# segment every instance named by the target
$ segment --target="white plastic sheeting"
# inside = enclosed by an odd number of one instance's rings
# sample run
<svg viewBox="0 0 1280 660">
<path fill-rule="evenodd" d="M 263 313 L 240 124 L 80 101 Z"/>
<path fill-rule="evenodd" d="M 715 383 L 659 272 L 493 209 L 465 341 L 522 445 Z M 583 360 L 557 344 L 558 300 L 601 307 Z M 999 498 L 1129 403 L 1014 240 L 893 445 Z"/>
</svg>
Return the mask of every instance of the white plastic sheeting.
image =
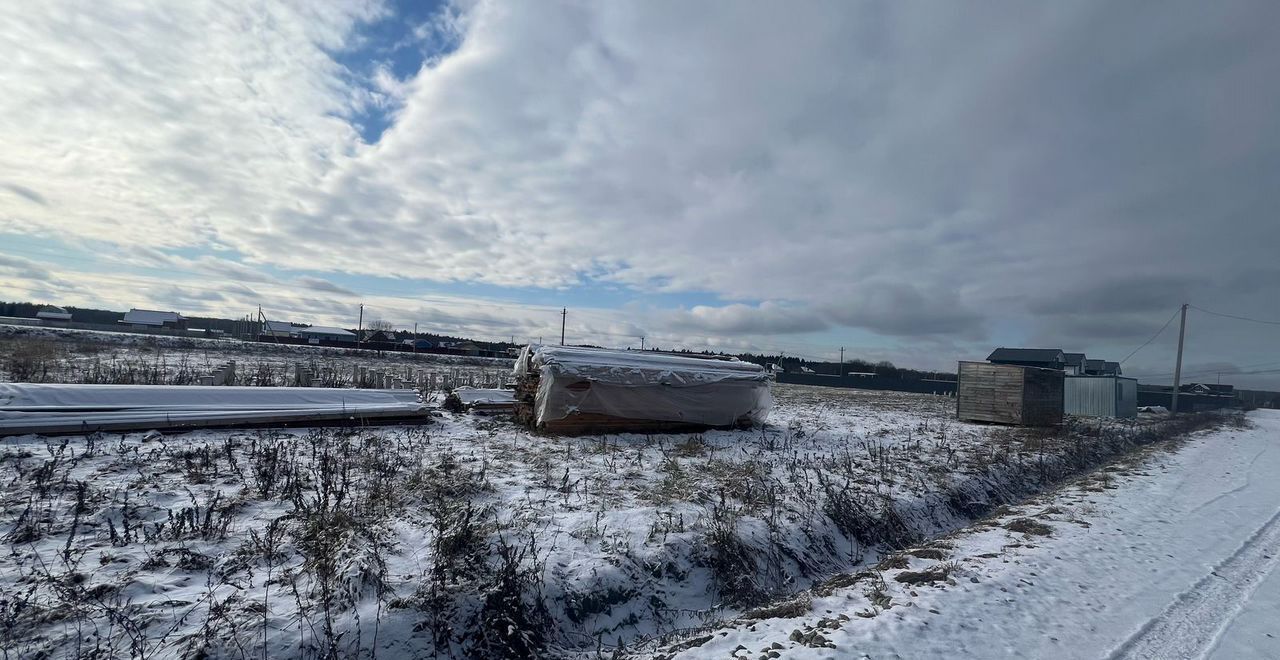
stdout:
<svg viewBox="0 0 1280 660">
<path fill-rule="evenodd" d="M 0 383 L 0 435 L 184 428 L 376 419 L 411 416 L 423 413 L 425 409 L 416 391 L 308 388 L 92 385 Z"/>
<path fill-rule="evenodd" d="M 722 426 L 747 421 L 753 424 L 764 423 L 772 404 L 769 376 L 762 366 L 733 359 L 707 359 L 641 351 L 623 351 L 555 346 L 526 346 L 516 362 L 515 375 L 520 379 L 530 368 L 539 372 L 539 387 L 536 398 L 537 424 L 562 419 L 576 412 L 601 414 L 630 419 L 667 421 Z"/>
</svg>

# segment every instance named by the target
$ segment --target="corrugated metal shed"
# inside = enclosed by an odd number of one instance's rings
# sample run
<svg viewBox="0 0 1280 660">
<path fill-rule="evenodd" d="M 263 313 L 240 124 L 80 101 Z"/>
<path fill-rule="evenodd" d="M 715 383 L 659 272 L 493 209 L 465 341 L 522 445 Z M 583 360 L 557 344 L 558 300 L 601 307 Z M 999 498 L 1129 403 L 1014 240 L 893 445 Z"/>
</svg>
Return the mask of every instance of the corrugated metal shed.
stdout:
<svg viewBox="0 0 1280 660">
<path fill-rule="evenodd" d="M 1137 381 L 1133 379 L 1108 376 L 1067 376 L 1064 381 L 1063 401 L 1065 414 L 1084 416 L 1130 418 L 1136 417 L 1137 401 Z"/>
</svg>

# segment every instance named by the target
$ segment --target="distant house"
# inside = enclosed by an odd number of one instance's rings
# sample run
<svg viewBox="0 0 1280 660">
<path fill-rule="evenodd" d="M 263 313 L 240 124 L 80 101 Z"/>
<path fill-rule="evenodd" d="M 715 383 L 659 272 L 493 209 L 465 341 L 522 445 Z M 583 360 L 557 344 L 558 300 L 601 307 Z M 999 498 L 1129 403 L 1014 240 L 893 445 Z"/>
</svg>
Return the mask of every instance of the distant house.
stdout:
<svg viewBox="0 0 1280 660">
<path fill-rule="evenodd" d="M 135 308 L 128 311 L 119 323 L 136 328 L 155 328 L 186 329 L 187 320 L 176 312 L 139 309 Z"/>
<path fill-rule="evenodd" d="M 1087 356 L 1083 353 L 1064 353 L 1065 363 L 1064 370 L 1066 375 L 1084 375 L 1084 363 Z"/>
<path fill-rule="evenodd" d="M 362 341 L 365 343 L 390 343 L 394 341 L 394 339 L 389 333 L 379 330 L 369 331 L 371 330 L 364 330 L 364 337 Z"/>
<path fill-rule="evenodd" d="M 47 306 L 37 312 L 36 318 L 49 325 L 65 324 L 71 321 L 72 315 L 63 308 L 54 306 Z"/>
<path fill-rule="evenodd" d="M 469 341 L 464 341 L 460 342 L 456 342 L 451 346 L 452 350 L 459 351 L 466 355 L 472 356 L 479 355 L 481 351 L 480 347 L 474 343 Z"/>
<path fill-rule="evenodd" d="M 1116 362 L 1092 359 L 1086 359 L 1084 366 L 1084 375 L 1099 376 L 1118 376 L 1122 375 L 1120 364 Z"/>
<path fill-rule="evenodd" d="M 337 327 L 311 325 L 300 329 L 297 334 L 301 337 L 309 340 L 322 341 L 331 341 L 349 343 L 354 343 L 356 340 L 356 333 Z"/>
<path fill-rule="evenodd" d="M 286 321 L 265 321 L 261 334 L 279 337 L 298 337 L 297 331 L 307 326 L 303 324 L 296 324 Z"/>
<path fill-rule="evenodd" d="M 353 332 L 336 327 L 311 325 L 284 321 L 267 321 L 264 325 L 262 334 L 276 337 L 305 339 L 312 343 L 317 343 L 321 341 L 330 341 L 352 343 L 356 342 L 356 336 Z"/>
<path fill-rule="evenodd" d="M 1011 348 L 999 347 L 987 357 L 989 363 L 1052 369 L 1063 371 L 1066 364 L 1065 354 L 1059 349 L 1017 348 Z"/>
</svg>

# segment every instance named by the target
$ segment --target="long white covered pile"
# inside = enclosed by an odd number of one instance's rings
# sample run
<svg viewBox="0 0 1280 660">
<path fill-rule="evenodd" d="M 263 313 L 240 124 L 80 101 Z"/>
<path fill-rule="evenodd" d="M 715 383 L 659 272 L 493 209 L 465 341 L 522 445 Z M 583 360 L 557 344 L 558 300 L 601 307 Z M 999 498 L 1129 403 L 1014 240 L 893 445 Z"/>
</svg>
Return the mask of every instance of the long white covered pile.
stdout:
<svg viewBox="0 0 1280 660">
<path fill-rule="evenodd" d="M 772 404 L 768 375 L 762 366 L 732 358 L 668 354 L 651 351 L 625 351 L 577 347 L 531 345 L 524 348 L 515 365 L 514 374 L 525 403 L 534 404 L 527 415 L 536 415 L 535 426 L 548 429 L 556 421 L 587 415 L 603 415 L 613 420 L 638 420 L 716 426 L 763 423 Z M 610 423 L 613 430 L 625 430 L 626 422 Z M 592 420 L 593 427 L 602 427 L 602 420 Z"/>
<path fill-rule="evenodd" d="M 314 422 L 329 422 L 407 418 L 426 413 L 419 394 L 413 390 L 240 387 L 94 385 L 0 383 L 0 435 L 187 428 Z"/>
</svg>

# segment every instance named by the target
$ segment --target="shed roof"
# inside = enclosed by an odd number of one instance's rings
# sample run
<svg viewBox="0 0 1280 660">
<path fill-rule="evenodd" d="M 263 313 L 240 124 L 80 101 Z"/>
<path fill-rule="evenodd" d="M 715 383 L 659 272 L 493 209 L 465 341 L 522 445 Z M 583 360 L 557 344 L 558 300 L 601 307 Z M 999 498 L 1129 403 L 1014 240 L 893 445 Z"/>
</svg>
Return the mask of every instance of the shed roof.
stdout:
<svg viewBox="0 0 1280 660">
<path fill-rule="evenodd" d="M 127 324 L 148 325 L 162 325 L 165 323 L 176 323 L 182 320 L 181 315 L 176 312 L 168 311 L 147 310 L 134 308 L 125 314 L 122 322 Z"/>
<path fill-rule="evenodd" d="M 1069 366 L 1082 366 L 1086 358 L 1086 353 L 1064 353 L 1065 364 Z"/>
<path fill-rule="evenodd" d="M 988 361 L 1006 361 L 1052 363 L 1064 362 L 1064 353 L 1059 349 L 1019 348 L 1009 348 L 1001 347 L 994 350 L 988 357 Z"/>
<path fill-rule="evenodd" d="M 298 333 L 307 334 L 320 335 L 355 338 L 355 333 L 342 328 L 327 326 L 317 326 L 313 325 L 298 329 Z"/>
<path fill-rule="evenodd" d="M 291 333 L 296 332 L 305 326 L 299 324 L 295 324 L 287 321 L 275 321 L 267 320 L 264 325 L 263 332 L 268 333 Z"/>
</svg>

